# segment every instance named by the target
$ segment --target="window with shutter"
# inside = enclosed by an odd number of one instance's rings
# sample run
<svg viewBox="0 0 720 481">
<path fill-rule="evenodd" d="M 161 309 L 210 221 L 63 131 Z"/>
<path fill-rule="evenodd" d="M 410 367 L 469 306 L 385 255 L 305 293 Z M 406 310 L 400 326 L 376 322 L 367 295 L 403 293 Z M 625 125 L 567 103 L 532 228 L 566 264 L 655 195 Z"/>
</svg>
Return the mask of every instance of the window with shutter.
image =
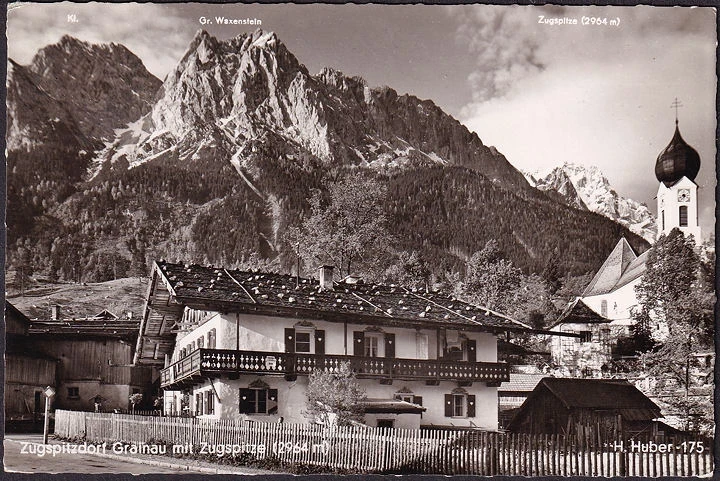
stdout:
<svg viewBox="0 0 720 481">
<path fill-rule="evenodd" d="M 215 349 L 216 347 L 216 329 L 214 328 L 208 332 L 208 346 L 206 346 L 210 349 Z"/>
<path fill-rule="evenodd" d="M 467 394 L 461 389 L 456 389 L 450 394 L 445 394 L 445 417 L 454 417 L 458 418 L 475 417 L 475 396 Z M 416 397 L 416 404 L 422 405 L 422 398 L 417 396 Z"/>
<path fill-rule="evenodd" d="M 251 414 L 277 414 L 278 410 L 278 389 L 248 389 L 240 388 L 240 413 Z"/>
</svg>

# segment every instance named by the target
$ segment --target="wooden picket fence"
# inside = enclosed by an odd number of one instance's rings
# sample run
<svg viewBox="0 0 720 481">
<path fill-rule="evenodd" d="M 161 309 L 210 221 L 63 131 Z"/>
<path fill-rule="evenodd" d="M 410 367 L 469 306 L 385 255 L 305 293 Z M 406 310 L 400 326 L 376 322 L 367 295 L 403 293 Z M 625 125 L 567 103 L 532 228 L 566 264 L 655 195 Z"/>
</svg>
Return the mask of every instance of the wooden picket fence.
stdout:
<svg viewBox="0 0 720 481">
<path fill-rule="evenodd" d="M 530 435 L 459 430 L 423 430 L 358 427 L 328 427 L 316 425 L 245 422 L 224 419 L 220 420 L 82 412 L 58 410 L 55 415 L 55 434 L 65 438 L 74 438 L 96 443 L 120 441 L 131 444 L 166 445 L 168 452 L 206 454 L 219 457 L 243 453 L 258 459 L 273 457 L 289 463 L 324 466 L 368 473 L 399 473 L 550 476 L 706 476 L 713 472 L 712 446 L 677 446 L 672 452 L 661 452 L 646 445 L 647 450 L 635 449 L 625 441 L 622 445 L 613 441 L 601 446 L 587 445 L 581 448 L 568 437 L 560 435 Z"/>
</svg>

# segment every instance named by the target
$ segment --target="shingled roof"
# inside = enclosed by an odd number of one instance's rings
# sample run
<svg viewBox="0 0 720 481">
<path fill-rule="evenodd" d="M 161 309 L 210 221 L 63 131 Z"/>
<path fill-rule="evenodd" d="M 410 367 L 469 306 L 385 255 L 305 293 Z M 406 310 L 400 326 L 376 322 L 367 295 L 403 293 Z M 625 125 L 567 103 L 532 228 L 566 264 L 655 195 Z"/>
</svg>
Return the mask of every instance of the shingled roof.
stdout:
<svg viewBox="0 0 720 481">
<path fill-rule="evenodd" d="M 633 385 L 625 379 L 598 379 L 560 378 L 546 377 L 541 380 L 517 412 L 507 428 L 511 430 L 516 429 L 525 414 L 535 402 L 543 403 L 542 396 L 550 395 L 556 398 L 566 409 L 571 410 L 614 411 L 621 415 L 625 421 L 646 421 L 662 417 L 659 407 Z"/>
<path fill-rule="evenodd" d="M 540 381 L 546 377 L 546 375 L 540 374 L 510 373 L 510 380 L 502 383 L 498 389 L 498 393 L 505 393 L 509 392 L 513 393 L 520 392 L 532 392 Z"/>
<path fill-rule="evenodd" d="M 569 304 L 565 310 L 560 315 L 557 319 L 550 327 L 551 328 L 564 323 L 582 324 L 601 323 L 609 323 L 611 320 L 602 316 L 593 310 L 580 298 L 576 298 L 573 302 Z"/>
<path fill-rule="evenodd" d="M 530 326 L 488 309 L 461 301 L 451 295 L 404 288 L 393 284 L 335 282 L 332 290 L 322 289 L 318 280 L 281 274 L 234 270 L 218 267 L 163 262 L 155 262 L 146 311 L 140 333 L 160 346 L 152 356 L 157 361 L 158 350 L 164 352 L 168 350 L 168 335 L 181 315 L 183 306 L 199 309 L 232 312 L 263 313 L 284 316 L 301 316 L 323 320 L 416 327 L 442 327 L 454 329 L 497 332 L 512 330 L 520 331 L 529 330 Z M 140 357 L 149 355 L 150 346 L 145 352 L 140 339 L 137 349 Z"/>
<path fill-rule="evenodd" d="M 392 284 L 359 283 L 351 284 L 334 282 L 334 290 L 322 290 L 317 280 L 280 274 L 243 271 L 193 265 L 173 264 L 161 261 L 158 265 L 179 303 L 201 303 L 211 306 L 215 305 L 228 307 L 226 303 L 270 306 L 338 313 L 377 318 L 413 321 L 462 328 L 474 328 L 523 329 L 531 327 L 494 311 L 466 303 L 452 296 L 408 289 Z"/>
<path fill-rule="evenodd" d="M 113 320 L 98 318 L 63 320 L 55 320 L 31 321 L 29 332 L 30 335 L 50 335 L 67 337 L 78 336 L 85 338 L 89 337 L 134 340 L 137 338 L 140 325 L 140 320 Z"/>
<path fill-rule="evenodd" d="M 545 377 L 540 382 L 545 386 L 568 408 L 619 409 L 637 409 L 653 411 L 653 415 L 648 418 L 660 417 L 660 410 L 658 406 L 628 381 L 624 379 L 587 379 Z"/>
<path fill-rule="evenodd" d="M 591 281 L 583 293 L 583 297 L 605 294 L 614 291 L 638 278 L 644 274 L 646 267 L 647 258 L 649 250 L 638 257 L 624 237 L 622 237 Z"/>
</svg>

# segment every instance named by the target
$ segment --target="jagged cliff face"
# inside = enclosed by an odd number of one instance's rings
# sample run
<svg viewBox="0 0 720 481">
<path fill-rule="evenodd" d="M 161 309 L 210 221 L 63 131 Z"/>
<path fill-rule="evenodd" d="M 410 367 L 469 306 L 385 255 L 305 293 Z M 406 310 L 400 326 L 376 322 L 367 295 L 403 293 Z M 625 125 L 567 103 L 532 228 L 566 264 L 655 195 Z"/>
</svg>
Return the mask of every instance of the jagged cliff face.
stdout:
<svg viewBox="0 0 720 481">
<path fill-rule="evenodd" d="M 62 103 L 39 86 L 41 79 L 28 69 L 9 59 L 7 75 L 7 149 L 12 152 L 29 152 L 39 147 L 64 147 L 63 151 L 76 153 L 82 149 L 92 149 L 92 141 L 84 135 L 71 113 Z"/>
<path fill-rule="evenodd" d="M 273 33 L 258 31 L 222 41 L 199 31 L 174 69 L 161 82 L 150 75 L 136 56 L 120 45 L 92 45 L 67 37 L 39 52 L 29 67 L 11 63 L 8 84 L 8 264 L 35 267 L 63 279 L 104 280 L 127 273 L 144 274 L 147 261 L 162 258 L 234 266 L 251 259 L 283 269 L 295 260 L 282 235 L 304 218 L 312 190 L 322 188 L 325 178 L 338 178 L 358 166 L 384 174 L 375 177 L 388 186 L 387 214 L 399 248 L 422 250 L 438 271 L 460 265 L 491 238 L 499 240 L 514 263 L 526 269 L 541 269 L 548 245 L 583 254 L 583 259 L 569 257 L 565 267 L 579 272 L 596 268 L 601 258 L 587 260 L 587 251 L 626 233 L 620 226 L 589 212 L 579 212 L 552 201 L 536 189 L 499 153 L 430 101 L 421 100 L 386 87 L 372 88 L 360 77 L 348 77 L 329 67 L 312 76 Z M 537 230 L 538 221 L 561 217 L 559 224 Z M 590 231 L 595 237 L 577 240 Z"/>
<path fill-rule="evenodd" d="M 41 89 L 64 104 L 72 115 L 85 136 L 96 139 L 109 139 L 114 137 L 114 130 L 136 119 L 148 111 L 161 82 L 146 70 L 141 60 L 125 47 L 117 44 L 96 45 L 81 41 L 69 36 L 64 36 L 59 43 L 47 46 L 38 52 L 27 69 L 35 75 Z"/>
<path fill-rule="evenodd" d="M 537 188 L 560 196 L 567 204 L 577 208 L 583 208 L 602 215 L 628 227 L 632 231 L 652 243 L 656 237 L 656 220 L 646 205 L 637 202 L 620 196 L 611 187 L 608 180 L 596 166 L 586 167 L 566 162 L 563 166 L 555 168 L 545 174 L 532 174 L 531 178 Z"/>
<path fill-rule="evenodd" d="M 43 216 L 76 191 L 78 182 L 86 175 L 88 166 L 96 150 L 102 148 L 104 140 L 115 136 L 115 131 L 150 110 L 152 100 L 161 82 L 147 71 L 140 60 L 124 47 L 119 45 L 92 45 L 65 35 L 59 43 L 45 47 L 36 54 L 30 65 L 21 66 L 9 58 L 7 85 L 7 159 L 8 239 L 10 244 L 19 236 L 33 230 L 42 224 Z"/>
<path fill-rule="evenodd" d="M 95 172 L 117 162 L 132 167 L 161 156 L 171 155 L 182 160 L 202 157 L 201 150 L 210 147 L 215 155 L 224 158 L 251 175 L 258 175 L 258 155 L 292 159 L 308 154 L 326 165 L 339 166 L 351 164 L 381 169 L 438 164 L 458 165 L 474 169 L 503 184 L 519 189 L 530 188 L 524 178 L 494 149 L 484 146 L 478 137 L 432 103 L 402 94 L 386 87 L 371 89 L 362 78 L 349 78 L 331 69 L 325 69 L 313 77 L 274 34 L 259 30 L 221 42 L 205 32 L 199 32 L 174 70 L 167 76 L 151 112 L 141 121 L 127 129 L 101 157 Z"/>
</svg>

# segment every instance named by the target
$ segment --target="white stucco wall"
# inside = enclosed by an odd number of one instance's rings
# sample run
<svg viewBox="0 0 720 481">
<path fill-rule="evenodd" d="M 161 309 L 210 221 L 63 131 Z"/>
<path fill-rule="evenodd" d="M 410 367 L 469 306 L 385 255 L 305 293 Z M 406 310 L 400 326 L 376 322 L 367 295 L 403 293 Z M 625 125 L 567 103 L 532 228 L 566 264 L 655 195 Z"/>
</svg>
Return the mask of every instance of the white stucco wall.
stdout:
<svg viewBox="0 0 720 481">
<path fill-rule="evenodd" d="M 604 299 L 607 303 L 607 313 L 606 317 L 617 323 L 623 323 L 628 326 L 634 323 L 633 316 L 633 312 L 638 309 L 638 303 L 635 288 L 640 282 L 643 277 L 640 277 L 610 293 L 585 297 L 581 298 L 585 304 L 599 314 L 602 314 L 602 302 Z"/>
<path fill-rule="evenodd" d="M 280 416 L 286 423 L 309 423 L 309 419 L 304 414 L 308 377 L 299 375 L 295 381 L 287 381 L 281 376 L 254 376 L 241 376 L 236 381 L 225 378 L 212 381 L 219 398 L 215 400 L 215 414 L 200 416 L 204 418 L 216 418 L 244 419 L 262 422 L 277 422 Z M 422 381 L 396 381 L 391 385 L 382 385 L 375 379 L 359 379 L 359 383 L 369 398 L 392 399 L 399 390 L 410 390 L 414 394 L 423 397 L 422 404 L 427 409 L 420 418 L 420 425 L 433 425 L 482 428 L 488 430 L 496 430 L 498 425 L 497 396 L 497 388 L 478 383 L 463 388 L 468 394 L 475 395 L 476 413 L 475 417 L 445 417 L 445 396 L 457 388 L 457 382 L 443 381 L 437 386 L 428 386 Z M 278 389 L 278 414 L 239 414 L 239 393 L 241 388 L 246 388 L 253 382 L 259 379 L 273 389 Z M 171 402 L 177 402 L 174 412 L 178 412 L 180 392 L 165 392 L 165 412 L 173 412 L 170 407 Z M 195 394 L 204 392 L 211 389 L 208 381 L 192 390 L 190 398 L 190 410 L 195 411 Z M 376 419 L 389 419 L 388 415 L 373 415 L 366 420 L 372 424 Z M 413 420 L 401 417 L 402 422 L 413 423 Z"/>
<path fill-rule="evenodd" d="M 178 337 L 172 359 L 178 361 L 180 349 L 186 348 L 201 337 L 205 338 L 204 343 L 206 347 L 208 334 L 211 329 L 216 330 L 216 348 L 265 351 L 270 352 L 285 352 L 284 329 L 295 327 L 300 321 L 311 322 L 316 329 L 325 330 L 325 354 L 353 355 L 353 331 L 365 331 L 368 325 L 356 324 L 347 324 L 347 336 L 342 323 L 304 319 L 245 314 L 224 314 L 216 313 L 191 332 Z M 416 329 L 392 327 L 382 327 L 382 332 L 395 334 L 395 358 L 418 359 L 418 334 L 428 336 L 428 359 L 437 359 L 437 331 L 433 329 Z M 494 334 L 481 332 L 461 332 L 462 336 L 476 341 L 476 360 L 483 362 L 497 362 L 497 339 Z"/>
<path fill-rule="evenodd" d="M 178 338 L 172 360 L 178 360 L 180 350 L 190 345 L 202 336 L 206 348 L 208 332 L 214 328 L 216 332 L 216 348 L 280 352 L 285 352 L 285 328 L 294 328 L 300 321 L 311 322 L 316 329 L 325 331 L 325 354 L 353 355 L 353 331 L 366 331 L 367 325 L 348 323 L 346 331 L 343 323 L 247 314 L 215 314 L 206 317 L 204 322 L 192 331 Z M 308 377 L 300 375 L 292 382 L 279 375 L 241 375 L 239 379 L 232 380 L 224 376 L 212 382 L 219 398 L 215 400 L 215 414 L 202 417 L 219 418 L 246 418 L 264 422 L 276 422 L 282 415 L 284 422 L 301 423 L 309 422 L 303 414 Z M 495 430 L 498 424 L 497 401 L 497 389 L 478 381 L 464 388 L 468 394 L 476 396 L 476 415 L 472 417 L 445 418 L 445 396 L 458 387 L 457 382 L 441 381 L 439 386 L 427 386 L 424 381 L 396 381 L 391 385 L 380 384 L 379 379 L 359 379 L 360 383 L 369 398 L 392 398 L 402 387 L 423 398 L 423 406 L 427 408 L 419 422 L 423 425 L 435 425 L 473 427 Z M 278 389 L 278 415 L 239 415 L 239 390 L 257 379 L 266 383 L 270 389 Z M 427 336 L 427 353 L 429 359 L 437 359 L 437 329 L 419 329 L 382 326 L 382 332 L 395 334 L 395 358 L 417 359 L 419 354 L 418 336 Z M 497 339 L 494 334 L 479 332 L 460 332 L 458 337 L 476 340 L 476 361 L 481 362 L 497 362 Z M 179 412 L 181 392 L 166 391 L 164 402 L 166 412 Z M 212 389 L 208 380 L 191 391 L 189 410 L 196 411 L 195 395 Z M 403 426 L 413 424 L 414 420 L 400 416 L 398 420 Z M 441 347 L 444 341 L 444 335 L 441 330 Z"/>
</svg>

